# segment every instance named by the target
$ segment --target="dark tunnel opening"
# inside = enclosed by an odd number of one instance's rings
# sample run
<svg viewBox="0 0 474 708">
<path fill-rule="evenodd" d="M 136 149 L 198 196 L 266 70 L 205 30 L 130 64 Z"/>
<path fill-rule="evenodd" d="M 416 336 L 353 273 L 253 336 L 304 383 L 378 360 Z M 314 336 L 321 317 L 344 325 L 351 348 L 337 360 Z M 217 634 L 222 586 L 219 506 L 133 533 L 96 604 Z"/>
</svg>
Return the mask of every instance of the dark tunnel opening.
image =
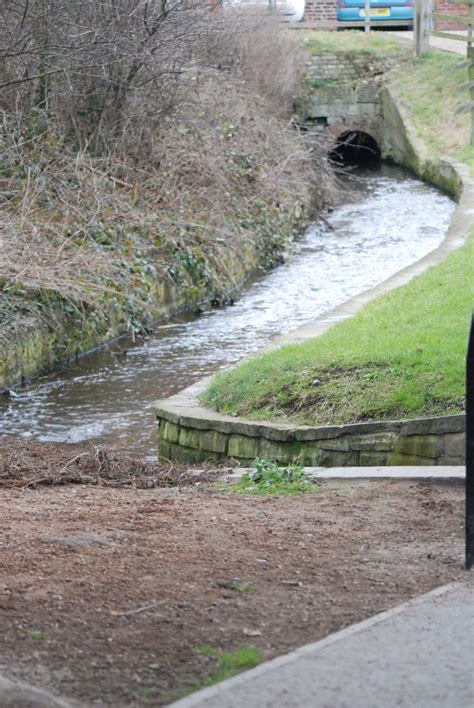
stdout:
<svg viewBox="0 0 474 708">
<path fill-rule="evenodd" d="M 377 167 L 380 164 L 381 158 L 380 148 L 374 138 L 365 132 L 348 130 L 339 135 L 335 144 L 329 153 L 329 160 L 337 167 L 345 166 Z"/>
</svg>

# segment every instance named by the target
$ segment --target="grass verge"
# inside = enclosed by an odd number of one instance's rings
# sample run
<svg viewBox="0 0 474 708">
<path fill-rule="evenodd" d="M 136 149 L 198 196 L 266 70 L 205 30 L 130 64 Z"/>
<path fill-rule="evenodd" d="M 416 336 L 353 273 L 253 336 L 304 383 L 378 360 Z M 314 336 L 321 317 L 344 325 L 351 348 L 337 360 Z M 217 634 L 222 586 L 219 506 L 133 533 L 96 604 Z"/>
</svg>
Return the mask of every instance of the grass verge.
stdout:
<svg viewBox="0 0 474 708">
<path fill-rule="evenodd" d="M 472 272 L 474 260 L 474 238 L 451 255 L 439 266 L 432 268 L 403 287 L 370 304 L 353 318 L 334 327 L 322 336 L 300 345 L 291 345 L 255 358 L 233 370 L 221 373 L 212 382 L 202 399 L 203 403 L 226 413 L 261 419 L 288 419 L 301 424 L 345 423 L 368 420 L 445 414 L 462 412 L 464 404 L 464 364 L 469 323 L 474 294 Z"/>
<path fill-rule="evenodd" d="M 305 48 L 312 54 L 317 54 L 321 52 L 328 52 L 335 53 L 340 52 L 364 55 L 393 56 L 403 54 L 409 54 L 410 50 L 390 35 L 374 32 L 366 34 L 357 30 L 345 30 L 347 31 L 337 33 L 329 31 L 306 32 L 304 38 Z"/>
<path fill-rule="evenodd" d="M 467 69 L 459 66 L 462 60 L 460 56 L 447 52 L 433 50 L 423 56 L 399 66 L 391 74 L 390 83 L 398 96 L 410 109 L 412 122 L 419 136 L 423 141 L 431 157 L 461 152 L 460 159 L 472 160 L 474 166 L 474 153 L 464 152 L 469 139 L 469 118 L 467 113 L 458 114 L 457 109 L 468 100 L 468 92 L 460 87 L 467 79 Z"/>
</svg>

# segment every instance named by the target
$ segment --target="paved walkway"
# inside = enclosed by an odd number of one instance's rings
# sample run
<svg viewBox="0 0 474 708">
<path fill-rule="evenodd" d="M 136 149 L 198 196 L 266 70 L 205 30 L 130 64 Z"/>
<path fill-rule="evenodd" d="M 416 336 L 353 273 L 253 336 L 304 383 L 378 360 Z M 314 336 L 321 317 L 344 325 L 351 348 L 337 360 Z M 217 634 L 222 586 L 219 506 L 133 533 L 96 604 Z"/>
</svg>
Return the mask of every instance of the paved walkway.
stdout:
<svg viewBox="0 0 474 708">
<path fill-rule="evenodd" d="M 304 467 L 305 472 L 308 476 L 317 480 L 329 480 L 333 479 L 344 480 L 371 479 L 416 480 L 444 481 L 465 480 L 465 466 L 443 466 L 431 465 L 429 466 L 391 466 L 361 467 Z M 249 469 L 238 467 L 225 476 L 228 481 L 238 481 Z"/>
<path fill-rule="evenodd" d="M 466 58 L 467 54 L 466 43 L 458 40 L 453 40 L 437 37 L 430 37 L 430 46 L 433 47 L 465 56 Z M 413 43 L 413 38 L 414 34 L 413 31 L 395 31 L 387 33 Z M 464 35 L 465 37 L 466 31 L 449 31 L 450 34 Z"/>
<path fill-rule="evenodd" d="M 206 689 L 173 704 L 174 708 L 457 708 L 472 708 L 474 704 L 474 574 L 467 572 L 465 581 L 446 586 L 332 635 L 323 640 L 301 648 L 211 688 Z"/>
</svg>

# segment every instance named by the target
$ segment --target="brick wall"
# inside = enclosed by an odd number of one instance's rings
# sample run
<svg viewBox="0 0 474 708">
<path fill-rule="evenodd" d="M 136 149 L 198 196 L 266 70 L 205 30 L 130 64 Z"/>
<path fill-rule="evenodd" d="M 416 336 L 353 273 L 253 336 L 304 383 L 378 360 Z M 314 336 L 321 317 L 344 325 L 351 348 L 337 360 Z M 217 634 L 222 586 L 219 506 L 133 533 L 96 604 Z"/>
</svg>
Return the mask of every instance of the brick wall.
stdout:
<svg viewBox="0 0 474 708">
<path fill-rule="evenodd" d="M 434 4 L 437 12 L 449 14 L 456 16 L 466 16 L 468 13 L 468 6 L 461 4 L 455 4 L 446 0 L 437 0 Z M 450 29 L 451 30 L 461 30 L 466 29 L 466 25 L 462 25 L 436 18 L 435 23 L 435 29 L 440 30 Z"/>
<path fill-rule="evenodd" d="M 316 22 L 321 22 L 327 24 L 331 24 L 336 22 L 336 0 L 306 0 L 304 19 L 305 21 Z"/>
</svg>

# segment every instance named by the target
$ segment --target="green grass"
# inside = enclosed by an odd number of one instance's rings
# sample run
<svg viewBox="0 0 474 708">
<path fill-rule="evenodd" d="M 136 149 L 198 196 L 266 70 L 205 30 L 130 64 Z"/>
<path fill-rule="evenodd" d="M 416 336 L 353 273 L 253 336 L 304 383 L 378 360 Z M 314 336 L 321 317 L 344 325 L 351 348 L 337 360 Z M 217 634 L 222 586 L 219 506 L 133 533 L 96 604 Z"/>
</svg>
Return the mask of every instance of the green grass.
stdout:
<svg viewBox="0 0 474 708">
<path fill-rule="evenodd" d="M 377 419 L 404 418 L 455 413 L 463 411 L 465 358 L 469 323 L 474 300 L 474 240 L 472 237 L 462 248 L 452 254 L 441 264 L 429 270 L 406 285 L 371 303 L 354 317 L 337 325 L 322 336 L 300 345 L 290 345 L 279 350 L 261 355 L 232 370 L 218 374 L 202 397 L 202 403 L 223 412 L 258 419 L 282 419 L 301 424 L 345 423 Z"/>
<path fill-rule="evenodd" d="M 383 33 L 373 32 L 367 34 L 362 31 L 356 29 L 354 30 L 346 30 L 342 32 L 323 31 L 307 32 L 304 36 L 304 47 L 312 54 L 316 54 L 322 52 L 338 52 L 386 56 L 400 54 L 408 54 L 410 50 L 403 44 L 393 37 Z"/>
<path fill-rule="evenodd" d="M 252 468 L 242 476 L 237 483 L 220 483 L 218 488 L 222 491 L 226 491 L 237 494 L 294 496 L 303 493 L 315 491 L 318 489 L 312 481 L 306 477 L 304 469 L 297 465 L 291 465 L 279 467 L 276 462 L 257 458 L 254 462 Z"/>
<path fill-rule="evenodd" d="M 201 655 L 214 659 L 217 664 L 217 668 L 213 673 L 203 680 L 195 678 L 189 679 L 183 687 L 177 694 L 165 696 L 166 702 L 182 698 L 199 689 L 210 686 L 232 677 L 242 672 L 258 665 L 262 660 L 262 656 L 261 652 L 258 648 L 248 645 L 237 648 L 234 652 L 228 653 L 209 645 L 204 644 L 196 647 L 196 652 Z"/>
<path fill-rule="evenodd" d="M 253 584 L 246 582 L 242 582 L 230 581 L 228 582 L 219 583 L 219 587 L 229 589 L 239 593 L 246 593 L 253 592 L 254 588 Z"/>
<path fill-rule="evenodd" d="M 232 653 L 224 652 L 214 647 L 207 645 L 202 645 L 198 647 L 198 652 L 203 655 L 216 659 L 218 663 L 218 670 L 205 679 L 202 685 L 206 686 L 210 686 L 229 678 L 245 670 L 255 667 L 261 662 L 262 658 L 261 652 L 258 648 L 248 645 L 238 648 Z"/>
<path fill-rule="evenodd" d="M 396 93 L 410 109 L 412 121 L 419 136 L 425 144 L 432 156 L 445 155 L 460 152 L 469 141 L 469 119 L 467 114 L 455 114 L 458 108 L 469 100 L 468 91 L 459 87 L 468 80 L 466 68 L 458 68 L 463 57 L 451 53 L 433 50 L 422 57 L 398 66 L 391 74 L 390 82 Z"/>
<path fill-rule="evenodd" d="M 469 145 L 462 150 L 458 152 L 455 156 L 457 159 L 469 165 L 471 174 L 474 178 L 474 145 Z"/>
</svg>

